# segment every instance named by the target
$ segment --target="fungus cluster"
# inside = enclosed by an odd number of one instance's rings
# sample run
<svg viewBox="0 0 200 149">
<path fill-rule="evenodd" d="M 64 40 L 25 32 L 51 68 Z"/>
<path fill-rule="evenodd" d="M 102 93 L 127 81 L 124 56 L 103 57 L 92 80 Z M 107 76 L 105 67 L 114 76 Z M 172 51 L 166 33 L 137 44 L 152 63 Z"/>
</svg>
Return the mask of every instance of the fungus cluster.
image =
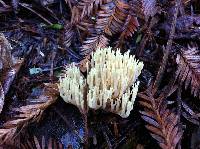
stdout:
<svg viewBox="0 0 200 149">
<path fill-rule="evenodd" d="M 63 98 L 65 102 L 70 103 L 77 106 L 82 110 L 84 110 L 84 101 L 83 97 L 85 92 L 87 93 L 87 103 L 88 107 L 95 110 L 100 108 L 117 114 L 124 118 L 128 117 L 133 107 L 134 102 L 137 94 L 139 83 L 137 79 L 140 74 L 143 67 L 143 63 L 135 59 L 135 57 L 129 54 L 129 51 L 122 55 L 119 50 L 113 51 L 110 48 L 98 49 L 93 53 L 92 52 L 91 64 L 87 66 L 87 77 L 85 78 L 81 73 L 78 67 L 73 64 L 67 68 L 60 78 L 59 89 L 61 97 Z"/>
</svg>

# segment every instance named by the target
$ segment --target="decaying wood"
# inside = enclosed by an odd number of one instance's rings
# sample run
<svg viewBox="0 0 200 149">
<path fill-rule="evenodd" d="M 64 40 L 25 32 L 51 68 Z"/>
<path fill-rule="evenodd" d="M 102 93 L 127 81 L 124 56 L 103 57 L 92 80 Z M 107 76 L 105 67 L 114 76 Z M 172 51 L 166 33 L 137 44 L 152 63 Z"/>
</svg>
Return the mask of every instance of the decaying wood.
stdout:
<svg viewBox="0 0 200 149">
<path fill-rule="evenodd" d="M 9 42 L 4 35 L 5 34 L 0 33 L 0 70 L 2 69 L 6 69 L 10 68 L 13 64 L 14 63 L 13 60 L 11 53 L 12 48 Z"/>
</svg>

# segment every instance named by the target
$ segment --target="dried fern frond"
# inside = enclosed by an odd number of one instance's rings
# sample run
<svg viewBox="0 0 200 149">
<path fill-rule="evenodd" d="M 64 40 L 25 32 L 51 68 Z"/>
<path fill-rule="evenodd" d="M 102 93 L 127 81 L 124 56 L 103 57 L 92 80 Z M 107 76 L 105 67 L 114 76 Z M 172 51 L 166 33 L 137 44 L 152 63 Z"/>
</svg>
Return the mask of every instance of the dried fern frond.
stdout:
<svg viewBox="0 0 200 149">
<path fill-rule="evenodd" d="M 157 11 L 156 2 L 156 0 L 132 0 L 131 2 L 130 0 L 130 5 L 132 6 L 131 8 L 134 13 L 140 18 L 146 21 L 148 20 L 148 18 L 155 15 Z"/>
<path fill-rule="evenodd" d="M 80 0 L 77 4 L 77 5 L 73 7 L 72 12 L 72 16 L 71 21 L 74 22 L 78 22 L 82 20 L 83 18 L 87 16 L 88 17 L 92 16 L 92 14 L 91 16 L 92 12 L 97 11 L 98 8 L 103 4 L 108 2 L 109 1 L 111 0 Z"/>
<path fill-rule="evenodd" d="M 132 36 L 133 34 L 137 29 L 137 28 L 139 25 L 137 18 L 129 14 L 126 19 L 125 22 L 125 23 L 122 29 L 122 32 L 119 39 L 123 40 L 124 38 L 128 39 L 127 38 Z"/>
<path fill-rule="evenodd" d="M 108 35 L 110 35 L 120 32 L 122 30 L 122 26 L 123 26 L 128 15 L 130 7 L 128 3 L 123 0 L 116 0 L 115 2 L 115 6 L 112 12 L 112 15 L 111 15 L 107 24 L 104 30 Z"/>
<path fill-rule="evenodd" d="M 96 33 L 94 25 L 95 25 L 94 21 L 91 19 L 87 19 L 89 18 L 85 19 L 80 22 L 75 24 L 76 26 L 76 27 L 85 32 L 88 34 L 92 34 Z"/>
<path fill-rule="evenodd" d="M 134 23 L 134 29 L 132 30 L 135 30 L 138 25 L 137 18 L 134 18 L 134 20 L 132 15 L 132 19 L 128 19 L 130 7 L 129 3 L 128 3 L 124 0 L 117 0 L 108 3 L 101 6 L 99 11 L 97 12 L 96 23 L 95 27 L 97 31 L 97 33 L 99 33 L 103 31 L 107 34 L 111 36 L 112 35 L 120 32 L 126 29 L 125 28 L 129 23 L 126 23 L 131 21 L 130 25 Z M 133 27 L 132 25 L 131 27 Z M 124 29 L 123 27 L 124 26 Z"/>
<path fill-rule="evenodd" d="M 101 6 L 97 13 L 96 18 L 96 22 L 95 27 L 97 34 L 99 34 L 103 32 L 104 32 L 105 28 L 108 24 L 109 21 L 111 17 L 114 12 L 113 12 L 115 7 L 115 3 L 112 1 L 110 2 L 105 4 Z"/>
<path fill-rule="evenodd" d="M 180 83 L 184 84 L 185 88 L 186 89 L 187 89 L 189 85 L 191 88 L 191 95 L 192 93 L 195 97 L 198 96 L 200 97 L 200 60 L 200 53 L 197 47 L 193 46 L 194 47 L 188 46 L 188 48 L 186 49 L 182 49 L 180 54 L 177 55 L 176 61 L 178 65 L 178 68 L 176 72 L 176 77 Z"/>
<path fill-rule="evenodd" d="M 142 106 L 144 107 L 144 111 L 140 111 L 141 114 L 143 119 L 147 122 L 146 128 L 150 131 L 151 136 L 155 139 L 156 139 L 162 149 L 175 149 L 177 144 L 179 141 L 182 135 L 182 133 L 179 129 L 178 122 L 178 115 L 167 109 L 167 105 L 163 100 L 164 97 L 161 96 L 157 98 L 154 98 L 152 93 L 150 93 L 152 92 L 148 90 L 144 92 L 137 94 L 143 99 L 139 101 Z"/>
<path fill-rule="evenodd" d="M 103 48 L 107 47 L 109 41 L 108 38 L 103 35 L 93 35 L 93 37 L 90 37 L 86 38 L 86 39 L 83 43 L 83 44 L 81 48 L 81 55 L 89 55 L 92 51 L 96 51 L 94 50 L 98 48 Z"/>
<path fill-rule="evenodd" d="M 111 16 L 114 5 L 114 3 L 113 2 L 110 2 L 106 3 L 102 5 L 101 5 L 100 9 L 98 9 L 97 13 L 93 14 L 95 15 L 87 18 L 84 18 L 84 19 L 76 23 L 75 23 L 79 29 L 83 30 L 84 31 L 88 31 L 90 35 L 91 34 L 102 34 L 106 25 L 107 25 L 110 15 Z M 93 16 L 93 20 L 92 18 Z"/>
<path fill-rule="evenodd" d="M 120 36 L 120 40 L 122 40 L 125 38 L 132 36 L 132 34 L 136 31 L 139 24 L 137 20 L 137 18 L 130 14 L 130 7 L 128 3 L 123 0 L 116 0 L 114 3 L 113 1 L 106 3 L 102 4 L 96 15 L 96 22 L 94 26 L 93 27 L 93 31 L 91 28 L 90 32 L 92 32 L 92 37 L 90 36 L 85 40 L 82 47 L 81 48 L 81 52 L 83 55 L 87 55 L 95 49 L 99 47 L 104 47 L 108 44 L 108 40 L 105 36 L 104 34 L 112 35 L 117 33 L 122 32 Z M 89 26 L 88 23 L 87 26 Z M 85 28 L 87 27 L 82 27 Z"/>
<path fill-rule="evenodd" d="M 41 98 L 42 103 L 38 104 L 22 106 L 22 107 L 14 109 L 14 110 L 20 114 L 17 115 L 13 118 L 14 120 L 9 121 L 5 123 L 4 124 L 2 129 L 0 129 L 0 145 L 7 143 L 13 140 L 15 136 L 18 132 L 18 130 L 22 129 L 28 125 L 28 124 L 39 120 L 41 116 L 45 109 L 54 103 L 59 95 L 57 88 L 57 85 L 50 84 L 45 88 L 45 92 L 38 98 Z M 46 99 L 46 102 L 43 100 Z"/>
<path fill-rule="evenodd" d="M 84 23 L 87 27 L 83 27 L 82 31 L 85 28 L 90 28 L 89 33 L 91 33 L 91 35 L 85 39 L 82 46 L 81 47 L 81 54 L 86 56 L 87 55 L 88 55 L 93 51 L 98 48 L 103 48 L 107 46 L 109 41 L 109 40 L 104 34 L 104 30 L 107 24 L 112 13 L 112 8 L 114 7 L 114 3 L 112 2 L 105 4 L 101 6 L 101 8 L 97 13 L 96 19 L 96 23 L 92 25 L 93 24 L 88 23 Z M 82 23 L 81 23 L 82 26 L 84 24 Z"/>
<path fill-rule="evenodd" d="M 199 116 L 197 112 L 193 110 L 190 106 L 185 103 L 186 102 L 181 101 L 181 102 L 183 109 L 182 113 L 183 117 L 189 121 L 190 122 L 196 125 L 199 125 L 200 124 L 199 120 Z"/>
<path fill-rule="evenodd" d="M 133 35 L 136 30 L 137 32 L 137 29 L 139 25 L 137 18 L 132 14 L 131 15 L 131 11 L 129 11 L 129 13 L 125 21 L 123 27 L 122 25 L 122 29 L 119 37 L 117 41 L 116 40 L 115 48 L 118 48 L 123 49 L 122 47 L 126 40 L 124 39 L 127 39 Z"/>
<path fill-rule="evenodd" d="M 74 27 L 71 23 L 67 23 L 65 26 L 65 31 L 64 36 L 65 34 L 64 39 L 64 43 L 65 47 L 70 47 L 72 43 L 72 41 L 75 35 L 75 32 L 73 27 Z"/>
</svg>

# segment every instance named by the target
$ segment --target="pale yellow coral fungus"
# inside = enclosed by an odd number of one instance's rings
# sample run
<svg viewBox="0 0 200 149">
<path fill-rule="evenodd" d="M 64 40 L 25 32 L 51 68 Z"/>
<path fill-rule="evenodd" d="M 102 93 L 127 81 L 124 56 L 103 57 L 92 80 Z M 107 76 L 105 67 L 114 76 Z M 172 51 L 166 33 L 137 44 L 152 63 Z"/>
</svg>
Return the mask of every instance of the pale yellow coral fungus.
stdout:
<svg viewBox="0 0 200 149">
<path fill-rule="evenodd" d="M 82 77 L 78 68 L 74 66 L 74 65 L 67 70 L 63 77 L 60 78 L 60 82 L 59 87 L 61 95 L 66 102 L 71 103 L 79 107 L 83 108 L 83 91 L 84 85 L 88 84 L 87 99 L 87 103 L 90 108 L 94 109 L 98 109 L 100 108 L 109 110 L 109 111 L 117 114 L 124 118 L 129 116 L 130 112 L 133 108 L 133 106 L 137 93 L 138 89 L 139 81 L 136 81 L 141 72 L 143 67 L 143 63 L 138 61 L 132 56 L 127 51 L 123 56 L 119 50 L 113 51 L 109 48 L 99 49 L 92 53 L 91 65 L 91 69 L 87 68 L 88 73 L 86 81 Z"/>
<path fill-rule="evenodd" d="M 81 74 L 80 70 L 73 64 L 61 75 L 60 80 L 59 89 L 61 97 L 63 98 L 65 102 L 70 103 L 77 106 L 81 109 L 83 109 L 84 106 L 83 95 L 85 83 L 85 80 Z"/>
</svg>

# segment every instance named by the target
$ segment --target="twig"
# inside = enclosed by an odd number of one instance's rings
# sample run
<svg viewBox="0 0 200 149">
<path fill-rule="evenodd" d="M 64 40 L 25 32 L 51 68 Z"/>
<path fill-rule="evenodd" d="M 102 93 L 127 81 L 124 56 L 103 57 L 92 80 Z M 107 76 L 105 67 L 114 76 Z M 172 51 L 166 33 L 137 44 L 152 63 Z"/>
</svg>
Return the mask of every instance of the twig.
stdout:
<svg viewBox="0 0 200 149">
<path fill-rule="evenodd" d="M 41 14 L 38 13 L 34 10 L 27 4 L 23 3 L 19 3 L 20 6 L 25 8 L 29 10 L 37 15 L 39 16 L 37 17 L 39 17 L 44 20 L 44 21 L 50 25 L 52 25 L 52 23 L 41 15 Z"/>
<path fill-rule="evenodd" d="M 88 111 L 87 99 L 88 85 L 86 85 L 85 88 L 83 97 L 84 101 L 84 108 L 83 115 L 85 127 L 84 142 L 85 148 L 87 149 L 88 147 L 88 119 L 87 115 Z"/>
<path fill-rule="evenodd" d="M 180 120 L 181 114 L 182 110 L 181 112 L 181 106 L 182 108 L 181 104 L 182 106 L 181 101 L 181 94 L 182 90 L 180 85 L 178 88 L 177 95 L 177 104 L 178 108 L 177 108 L 178 122 L 177 122 L 179 126 L 179 130 L 180 128 L 182 132 L 182 125 Z M 181 149 L 181 141 L 180 140 L 182 139 L 180 139 L 178 145 L 178 149 Z"/>
<path fill-rule="evenodd" d="M 51 81 L 53 81 L 54 69 L 54 60 L 56 56 L 57 50 L 53 52 L 52 55 L 51 64 L 50 75 Z"/>
<path fill-rule="evenodd" d="M 181 109 L 181 104 L 182 106 L 181 101 L 181 94 L 182 90 L 180 85 L 178 88 L 177 97 L 177 103 L 178 109 L 177 107 L 178 112 L 177 113 L 179 116 L 179 120 L 178 120 L 180 123 Z"/>
<path fill-rule="evenodd" d="M 5 1 L 0 0 L 0 2 L 3 6 L 4 8 L 8 8 L 11 7 L 4 2 Z"/>
<path fill-rule="evenodd" d="M 172 23 L 171 27 L 171 31 L 170 32 L 169 37 L 166 48 L 162 49 L 164 50 L 164 54 L 163 58 L 162 63 L 157 74 L 156 79 L 153 86 L 154 90 L 158 90 L 156 89 L 158 88 L 163 77 L 164 72 L 167 64 L 169 54 L 172 46 L 173 38 L 175 32 L 175 28 L 177 20 L 178 12 L 178 7 L 179 5 L 178 0 L 176 2 L 175 8 L 175 12 Z"/>
<path fill-rule="evenodd" d="M 146 29 L 145 33 L 142 39 L 138 48 L 137 49 L 136 55 L 138 56 L 138 57 L 142 55 L 145 47 L 151 35 L 151 31 L 152 33 L 151 28 L 157 23 L 157 19 L 156 18 L 152 18 L 150 22 L 151 23 L 144 25 L 147 26 L 143 28 L 147 28 Z"/>
</svg>

